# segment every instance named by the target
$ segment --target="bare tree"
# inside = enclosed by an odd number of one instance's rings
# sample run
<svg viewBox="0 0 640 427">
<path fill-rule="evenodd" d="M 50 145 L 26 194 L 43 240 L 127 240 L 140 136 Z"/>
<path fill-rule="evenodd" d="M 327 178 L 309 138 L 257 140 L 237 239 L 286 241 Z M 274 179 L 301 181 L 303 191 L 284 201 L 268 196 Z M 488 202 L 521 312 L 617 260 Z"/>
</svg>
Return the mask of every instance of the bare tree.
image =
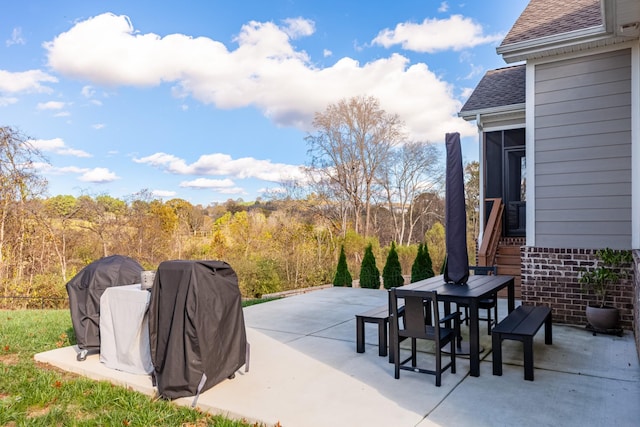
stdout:
<svg viewBox="0 0 640 427">
<path fill-rule="evenodd" d="M 412 241 L 414 227 L 421 216 L 415 201 L 420 194 L 427 192 L 439 191 L 443 182 L 443 169 L 440 160 L 440 153 L 435 145 L 427 142 L 407 142 L 394 151 L 392 155 L 380 170 L 380 182 L 385 191 L 387 205 L 392 217 L 394 229 L 394 239 L 399 245 L 408 244 Z"/>
<path fill-rule="evenodd" d="M 474 239 L 478 238 L 480 223 L 480 163 L 476 161 L 465 164 L 464 170 L 464 192 L 467 208 L 467 221 L 469 222 L 468 227 Z"/>
<path fill-rule="evenodd" d="M 35 172 L 34 165 L 36 161 L 44 161 L 42 154 L 31 145 L 28 138 L 12 127 L 0 127 L 0 282 L 4 283 L 4 292 L 6 293 L 9 276 L 9 261 L 7 257 L 7 244 L 14 246 L 14 256 L 13 263 L 15 281 L 21 281 L 23 266 L 22 258 L 24 241 L 26 231 L 25 227 L 26 211 L 24 203 L 43 192 L 46 186 L 46 181 Z M 7 227 L 11 218 L 15 219 L 11 237 Z"/>
<path fill-rule="evenodd" d="M 334 191 L 333 200 L 348 202 L 350 209 L 341 211 L 346 215 L 351 214 L 356 232 L 360 230 L 360 215 L 364 214 L 365 221 L 364 228 L 365 236 L 369 235 L 371 208 L 378 170 L 387 159 L 392 148 L 402 140 L 404 126 L 398 115 L 387 113 L 381 109 L 377 98 L 360 96 L 329 105 L 323 113 L 316 113 L 313 124 L 317 134 L 306 137 L 311 157 L 311 175 L 320 186 L 321 191 L 325 192 L 329 189 Z"/>
</svg>

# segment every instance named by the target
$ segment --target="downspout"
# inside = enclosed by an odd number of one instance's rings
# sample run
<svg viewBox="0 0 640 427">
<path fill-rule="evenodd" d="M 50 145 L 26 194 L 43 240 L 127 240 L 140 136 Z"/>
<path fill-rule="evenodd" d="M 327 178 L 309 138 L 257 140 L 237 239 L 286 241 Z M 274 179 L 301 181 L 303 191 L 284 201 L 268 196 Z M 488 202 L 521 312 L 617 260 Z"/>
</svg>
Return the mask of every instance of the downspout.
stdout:
<svg viewBox="0 0 640 427">
<path fill-rule="evenodd" d="M 476 123 L 478 131 L 479 167 L 479 222 L 478 247 L 479 248 L 483 239 L 484 229 L 486 225 L 485 222 L 485 205 L 484 201 L 485 193 L 485 159 L 483 141 L 483 125 L 481 119 L 481 113 L 476 113 Z"/>
</svg>

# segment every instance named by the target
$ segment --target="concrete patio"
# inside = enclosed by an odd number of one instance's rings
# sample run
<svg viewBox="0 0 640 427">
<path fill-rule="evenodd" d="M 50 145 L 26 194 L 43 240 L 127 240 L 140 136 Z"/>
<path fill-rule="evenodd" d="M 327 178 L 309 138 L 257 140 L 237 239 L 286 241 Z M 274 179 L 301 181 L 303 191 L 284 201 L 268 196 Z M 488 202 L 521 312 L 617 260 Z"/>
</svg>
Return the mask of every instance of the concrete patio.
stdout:
<svg viewBox="0 0 640 427">
<path fill-rule="evenodd" d="M 238 372 L 234 379 L 222 382 L 201 395 L 196 405 L 202 410 L 271 425 L 278 423 L 285 427 L 342 426 L 587 426 L 595 425 L 637 426 L 640 421 L 640 367 L 632 333 L 626 330 L 623 336 L 597 335 L 575 326 L 553 325 L 553 346 L 544 345 L 544 331 L 540 330 L 535 339 L 535 382 L 523 380 L 522 346 L 519 342 L 503 341 L 503 376 L 492 376 L 490 336 L 485 333 L 486 322 L 481 323 L 483 352 L 480 377 L 470 377 L 468 359 L 459 356 L 457 374 L 444 373 L 441 387 L 434 387 L 434 376 L 404 371 L 397 381 L 387 358 L 378 356 L 377 331 L 373 325 L 366 324 L 366 352 L 359 354 L 355 351 L 355 314 L 386 304 L 388 292 L 355 288 L 329 288 L 245 308 L 244 312 L 251 349 L 250 370 Z M 149 376 L 131 374 L 110 369 L 101 364 L 97 355 L 90 356 L 83 362 L 76 361 L 76 348 L 67 347 L 34 355 L 36 360 L 95 379 L 126 386 L 151 396 L 156 393 Z M 192 405 L 192 397 L 175 400 L 177 404 Z M 500 317 L 506 315 L 506 301 L 500 300 Z"/>
</svg>

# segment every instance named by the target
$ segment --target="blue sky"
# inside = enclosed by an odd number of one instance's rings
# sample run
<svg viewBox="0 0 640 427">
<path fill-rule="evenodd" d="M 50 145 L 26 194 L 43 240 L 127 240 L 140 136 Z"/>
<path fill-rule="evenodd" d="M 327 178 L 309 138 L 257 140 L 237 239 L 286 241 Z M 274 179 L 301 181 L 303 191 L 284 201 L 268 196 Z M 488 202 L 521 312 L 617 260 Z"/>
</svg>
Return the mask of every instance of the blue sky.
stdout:
<svg viewBox="0 0 640 427">
<path fill-rule="evenodd" d="M 190 1 L 25 0 L 21 2 L 2 1 L 0 20 L 0 126 L 13 126 L 32 139 L 50 162 L 36 167 L 49 182 L 49 195 L 109 195 L 124 199 L 144 189 L 165 200 L 178 197 L 202 205 L 234 199 L 254 200 L 278 189 L 280 181 L 300 176 L 299 168 L 308 162 L 306 141 L 314 113 L 324 111 L 327 105 L 358 95 L 376 96 L 385 111 L 399 114 L 411 139 L 443 144 L 446 132 L 461 132 L 465 161 L 478 160 L 476 127 L 457 118 L 457 113 L 485 71 L 506 65 L 494 50 L 527 4 L 527 0 L 411 1 L 286 0 Z"/>
</svg>

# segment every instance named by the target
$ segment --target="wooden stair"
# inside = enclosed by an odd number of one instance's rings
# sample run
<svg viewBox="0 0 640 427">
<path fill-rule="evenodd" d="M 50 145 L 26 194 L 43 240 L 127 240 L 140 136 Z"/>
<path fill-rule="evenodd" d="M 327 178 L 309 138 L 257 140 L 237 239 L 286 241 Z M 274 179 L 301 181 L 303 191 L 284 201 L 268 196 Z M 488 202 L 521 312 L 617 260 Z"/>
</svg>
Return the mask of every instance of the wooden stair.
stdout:
<svg viewBox="0 0 640 427">
<path fill-rule="evenodd" d="M 520 245 L 510 244 L 501 242 L 498 246 L 496 254 L 496 262 L 498 274 L 511 275 L 515 277 L 515 299 L 521 299 L 521 268 Z M 504 297 L 508 296 L 506 290 L 502 290 L 499 296 Z"/>
</svg>

